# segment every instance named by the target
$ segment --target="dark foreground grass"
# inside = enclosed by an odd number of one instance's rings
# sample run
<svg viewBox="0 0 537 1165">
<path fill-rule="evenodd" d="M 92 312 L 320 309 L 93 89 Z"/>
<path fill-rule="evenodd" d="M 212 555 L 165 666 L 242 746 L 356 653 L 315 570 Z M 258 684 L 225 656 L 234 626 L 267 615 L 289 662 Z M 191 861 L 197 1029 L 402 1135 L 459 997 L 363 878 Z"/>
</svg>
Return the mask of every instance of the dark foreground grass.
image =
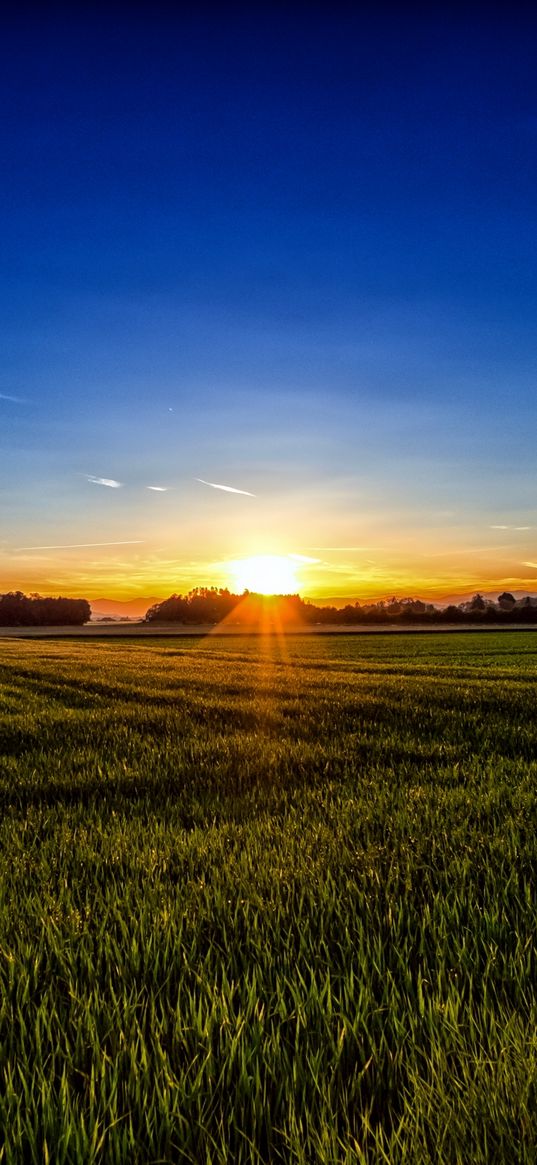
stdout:
<svg viewBox="0 0 537 1165">
<path fill-rule="evenodd" d="M 239 1163 L 464 1165 L 537 1162 L 537 1009 L 535 931 L 537 720 L 537 634 L 511 632 L 398 638 L 307 638 L 287 642 L 213 638 L 162 643 L 4 642 L 0 649 L 0 1159 L 4 1163 Z"/>
</svg>

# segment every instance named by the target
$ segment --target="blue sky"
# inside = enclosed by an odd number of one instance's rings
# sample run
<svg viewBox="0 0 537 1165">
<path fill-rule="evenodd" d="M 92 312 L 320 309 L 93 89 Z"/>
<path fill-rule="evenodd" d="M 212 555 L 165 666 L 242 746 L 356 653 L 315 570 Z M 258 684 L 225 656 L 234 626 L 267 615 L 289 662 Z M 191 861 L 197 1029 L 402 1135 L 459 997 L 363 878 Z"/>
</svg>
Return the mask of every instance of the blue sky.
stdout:
<svg viewBox="0 0 537 1165">
<path fill-rule="evenodd" d="M 261 553 L 318 557 L 299 578 L 301 592 L 322 595 L 439 594 L 480 587 L 535 590 L 537 511 L 535 469 L 537 83 L 534 64 L 536 18 L 521 14 L 426 13 L 418 6 L 379 7 L 372 16 L 348 6 L 291 6 L 203 6 L 187 16 L 158 8 L 128 16 L 119 10 L 38 13 L 8 21 L 2 52 L 3 361 L 0 370 L 0 587 L 123 597 L 167 594 L 194 584 L 226 581 L 226 561 Z M 246 489 L 254 498 L 204 487 L 197 478 Z M 133 544 L 77 550 L 77 544 L 102 541 Z M 88 479 L 92 477 L 122 482 L 116 490 Z M 46 553 L 20 548 L 59 545 Z"/>
</svg>

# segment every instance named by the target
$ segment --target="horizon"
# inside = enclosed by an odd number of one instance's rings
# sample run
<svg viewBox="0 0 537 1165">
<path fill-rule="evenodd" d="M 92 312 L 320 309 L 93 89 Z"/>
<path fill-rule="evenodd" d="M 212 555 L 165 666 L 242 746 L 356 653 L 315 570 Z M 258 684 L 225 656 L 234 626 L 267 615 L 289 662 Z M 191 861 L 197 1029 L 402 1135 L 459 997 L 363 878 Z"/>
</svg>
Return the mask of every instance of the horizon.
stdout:
<svg viewBox="0 0 537 1165">
<path fill-rule="evenodd" d="M 433 603 L 458 594 L 537 591 L 534 431 L 537 424 L 534 207 L 537 88 L 532 51 L 537 18 L 414 13 L 388 4 L 372 14 L 346 10 L 277 13 L 268 8 L 132 14 L 35 13 L 30 23 L 13 13 L 6 19 L 1 142 L 10 184 L 5 199 L 5 357 L 0 376 L 0 589 L 80 597 L 101 593 L 120 603 L 207 584 L 232 587 L 242 570 L 295 579 L 300 594 L 316 603 L 412 595 Z"/>
<path fill-rule="evenodd" d="M 417 593 L 413 595 L 386 593 L 375 598 L 365 599 L 355 595 L 339 596 L 326 596 L 321 601 L 296 591 L 291 594 L 298 596 L 304 603 L 322 607 L 333 607 L 340 609 L 347 605 L 371 606 L 390 601 L 402 602 L 410 600 L 426 602 L 441 607 L 463 604 L 471 600 L 478 593 L 487 601 L 498 601 L 498 592 L 475 591 L 439 596 L 434 600 L 425 598 Z M 110 599 L 104 596 L 88 600 L 92 611 L 106 615 L 113 614 L 114 609 L 118 609 L 118 616 L 129 614 L 126 609 L 136 606 L 138 612 L 131 617 L 137 618 L 152 606 L 164 603 L 175 594 L 187 597 L 190 592 L 172 592 L 165 596 L 149 596 L 125 600 Z M 271 600 L 292 597 L 286 594 L 250 592 L 230 592 L 240 599 L 246 594 Z M 511 592 L 517 603 L 526 598 L 537 598 L 537 593 L 515 590 Z M 202 587 L 198 589 L 211 589 Z"/>
</svg>

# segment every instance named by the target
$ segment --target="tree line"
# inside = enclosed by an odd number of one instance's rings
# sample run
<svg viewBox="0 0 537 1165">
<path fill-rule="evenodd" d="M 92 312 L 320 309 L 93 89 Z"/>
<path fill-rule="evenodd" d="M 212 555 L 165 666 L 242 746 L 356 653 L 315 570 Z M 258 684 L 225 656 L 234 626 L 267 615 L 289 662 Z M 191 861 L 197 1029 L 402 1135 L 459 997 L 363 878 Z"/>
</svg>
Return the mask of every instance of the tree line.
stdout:
<svg viewBox="0 0 537 1165">
<path fill-rule="evenodd" d="M 46 598 L 36 595 L 28 596 L 19 591 L 0 594 L 0 626 L 79 626 L 89 621 L 91 617 L 91 609 L 88 601 L 84 599 L 59 598 Z"/>
<path fill-rule="evenodd" d="M 150 608 L 143 619 L 147 623 L 179 623 L 187 625 L 216 624 L 226 619 L 235 624 L 251 624 L 255 618 L 279 618 L 287 622 L 307 623 L 311 625 L 394 624 L 440 624 L 537 623 L 537 600 L 528 596 L 518 601 L 510 592 L 504 592 L 494 601 L 477 594 L 467 602 L 442 608 L 418 599 L 394 597 L 374 603 L 361 603 L 357 601 L 340 608 L 331 605 L 320 606 L 301 598 L 298 594 L 266 597 L 247 592 L 240 595 L 234 594 L 226 588 L 196 587 L 186 595 L 176 594 Z"/>
</svg>

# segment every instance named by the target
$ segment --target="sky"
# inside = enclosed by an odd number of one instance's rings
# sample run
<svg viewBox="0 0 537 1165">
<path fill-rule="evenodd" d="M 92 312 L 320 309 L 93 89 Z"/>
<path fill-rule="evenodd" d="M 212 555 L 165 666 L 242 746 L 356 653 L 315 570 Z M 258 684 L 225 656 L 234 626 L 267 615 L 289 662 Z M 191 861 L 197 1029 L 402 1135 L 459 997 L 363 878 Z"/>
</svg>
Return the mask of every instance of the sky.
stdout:
<svg viewBox="0 0 537 1165">
<path fill-rule="evenodd" d="M 376 598 L 393 594 L 436 598 L 480 590 L 537 591 L 536 357 L 537 255 L 537 16 L 520 9 L 455 12 L 412 5 L 291 4 L 140 7 L 136 10 L 28 6 L 6 20 L 0 49 L 2 274 L 0 394 L 0 592 L 14 589 L 94 598 L 163 597 L 199 585 L 233 585 L 233 564 L 258 556 L 294 556 L 299 593 L 314 598 Z"/>
</svg>

